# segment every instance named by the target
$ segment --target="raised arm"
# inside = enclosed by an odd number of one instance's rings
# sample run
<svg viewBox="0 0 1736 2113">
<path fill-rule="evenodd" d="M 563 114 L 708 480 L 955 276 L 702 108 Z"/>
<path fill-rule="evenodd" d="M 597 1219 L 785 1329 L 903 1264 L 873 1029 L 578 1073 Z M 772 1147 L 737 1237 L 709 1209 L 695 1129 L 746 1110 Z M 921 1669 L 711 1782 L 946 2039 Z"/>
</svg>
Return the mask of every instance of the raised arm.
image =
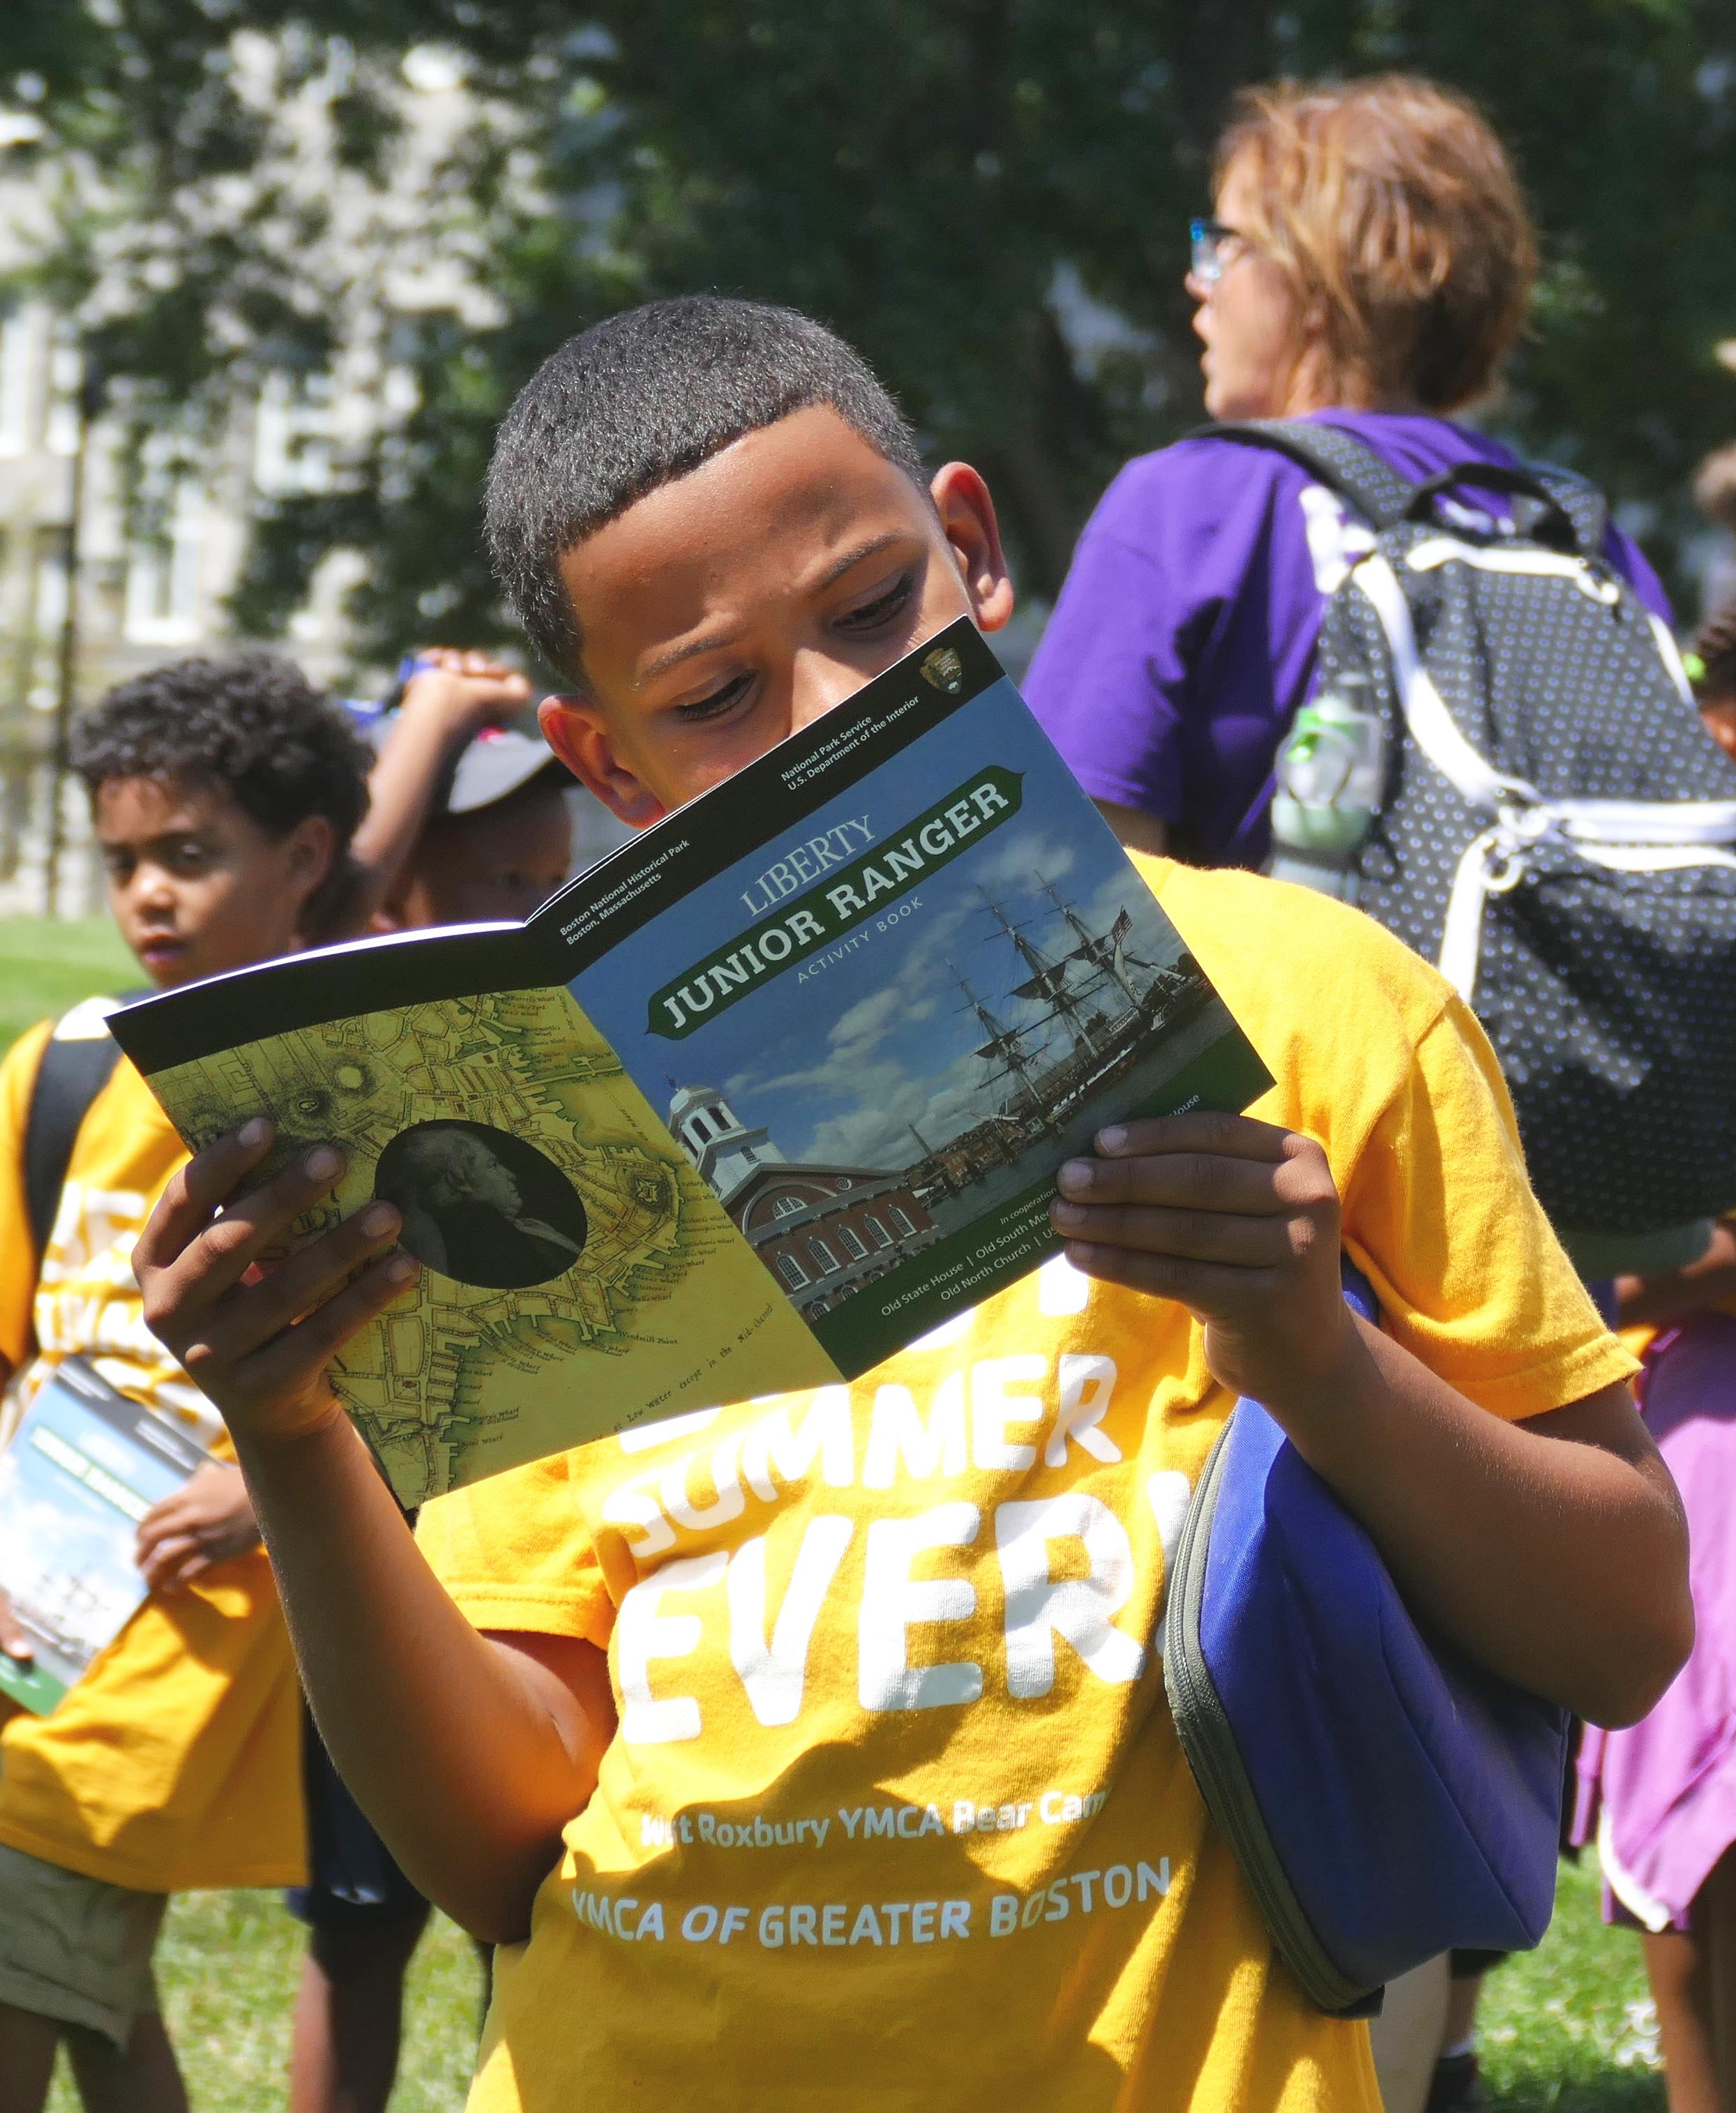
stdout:
<svg viewBox="0 0 1736 2113">
<path fill-rule="evenodd" d="M 301 1672 L 321 1734 L 346 1782 L 412 1882 L 464 1927 L 486 1941 L 510 1942 L 526 1934 L 534 1892 L 559 1853 L 561 1829 L 588 1799 L 613 1721 L 605 1657 L 591 1644 L 551 1637 L 488 1640 L 471 1627 L 430 1572 L 389 1489 L 333 1395 L 326 1371 L 341 1345 L 415 1280 L 417 1263 L 390 1248 L 400 1226 L 392 1207 L 376 1201 L 265 1275 L 255 1261 L 338 1176 L 342 1161 L 333 1147 L 316 1147 L 257 1189 L 245 1187 L 271 1147 L 271 1125 L 258 1118 L 199 1153 L 170 1184 L 134 1253 L 148 1325 L 222 1412 L 235 1441 L 279 1582 Z"/>
<path fill-rule="evenodd" d="M 528 701 L 531 690 L 525 676 L 479 652 L 431 648 L 408 684 L 369 781 L 370 807 L 353 841 L 350 854 L 359 875 L 348 915 L 359 928 L 387 903 L 431 813 L 440 781 L 461 751 L 484 728 Z"/>
</svg>

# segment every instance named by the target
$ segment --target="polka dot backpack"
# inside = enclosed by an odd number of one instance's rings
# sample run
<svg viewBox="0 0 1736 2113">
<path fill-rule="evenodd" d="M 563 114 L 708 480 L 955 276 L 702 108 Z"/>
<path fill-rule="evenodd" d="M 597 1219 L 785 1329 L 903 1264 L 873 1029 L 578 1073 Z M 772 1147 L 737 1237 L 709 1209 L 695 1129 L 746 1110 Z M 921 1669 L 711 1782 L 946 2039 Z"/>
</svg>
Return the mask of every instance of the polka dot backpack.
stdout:
<svg viewBox="0 0 1736 2113">
<path fill-rule="evenodd" d="M 1736 770 L 1702 728 L 1672 638 L 1605 559 L 1606 502 L 1587 481 L 1554 468 L 1474 464 L 1412 485 L 1349 433 L 1310 422 L 1274 420 L 1205 429 L 1289 454 L 1351 509 L 1339 578 L 1324 609 L 1315 691 L 1358 678 L 1387 728 L 1384 795 L 1366 837 L 1347 857 L 1351 899 L 1440 968 L 1473 1006 L 1496 1047 L 1513 1095 L 1533 1184 L 1585 1276 L 1674 1266 L 1700 1251 L 1712 1218 L 1736 1206 Z M 1511 510 L 1501 518 L 1476 503 L 1486 491 L 1503 493 Z"/>
</svg>

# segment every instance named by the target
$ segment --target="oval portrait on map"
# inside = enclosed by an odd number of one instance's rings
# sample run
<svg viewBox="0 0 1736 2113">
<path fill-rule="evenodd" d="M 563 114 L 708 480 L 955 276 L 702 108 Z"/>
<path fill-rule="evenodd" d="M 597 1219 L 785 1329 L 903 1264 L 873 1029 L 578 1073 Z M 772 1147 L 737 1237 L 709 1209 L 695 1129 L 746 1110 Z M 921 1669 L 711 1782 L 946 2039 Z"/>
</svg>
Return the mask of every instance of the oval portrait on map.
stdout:
<svg viewBox="0 0 1736 2113">
<path fill-rule="evenodd" d="M 501 1129 L 464 1120 L 435 1120 L 412 1126 L 393 1139 L 376 1166 L 376 1194 L 395 1205 L 403 1217 L 400 1244 L 426 1266 L 462 1283 L 492 1289 L 521 1289 L 552 1280 L 571 1270 L 583 1252 L 589 1227 L 583 1203 L 566 1174 L 534 1146 Z"/>
</svg>

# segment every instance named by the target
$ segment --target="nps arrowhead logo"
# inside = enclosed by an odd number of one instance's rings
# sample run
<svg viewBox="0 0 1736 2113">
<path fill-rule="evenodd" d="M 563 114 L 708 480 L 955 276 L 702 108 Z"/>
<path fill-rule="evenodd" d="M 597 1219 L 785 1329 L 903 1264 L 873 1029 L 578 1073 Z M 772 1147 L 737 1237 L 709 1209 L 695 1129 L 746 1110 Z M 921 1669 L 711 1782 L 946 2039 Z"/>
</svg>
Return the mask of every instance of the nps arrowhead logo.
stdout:
<svg viewBox="0 0 1736 2113">
<path fill-rule="evenodd" d="M 920 663 L 920 674 L 930 685 L 956 696 L 963 688 L 964 669 L 961 657 L 956 649 L 950 646 L 936 649 Z"/>
</svg>

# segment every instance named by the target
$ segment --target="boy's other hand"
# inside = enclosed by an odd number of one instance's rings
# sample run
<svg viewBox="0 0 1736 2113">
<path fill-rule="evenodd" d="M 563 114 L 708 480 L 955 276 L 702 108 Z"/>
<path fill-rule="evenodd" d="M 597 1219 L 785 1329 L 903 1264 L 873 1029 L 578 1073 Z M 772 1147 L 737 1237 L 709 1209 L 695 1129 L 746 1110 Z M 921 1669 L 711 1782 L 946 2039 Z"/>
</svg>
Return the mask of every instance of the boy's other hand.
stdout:
<svg viewBox="0 0 1736 2113">
<path fill-rule="evenodd" d="M 399 709 L 410 715 L 437 720 L 454 740 L 467 742 L 485 728 L 529 702 L 532 690 L 526 675 L 481 652 L 437 646 L 417 654 L 418 668 L 405 685 Z"/>
<path fill-rule="evenodd" d="M 1310 1138 L 1246 1117 L 1198 1111 L 1109 1127 L 1097 1134 L 1096 1157 L 1069 1161 L 1059 1170 L 1051 1223 L 1067 1239 L 1068 1259 L 1085 1274 L 1182 1303 L 1205 1325 L 1206 1358 L 1214 1376 L 1228 1390 L 1264 1402 L 1305 1404 L 1331 1396 L 1346 1373 L 1356 1340 L 1355 1324 L 1341 1296 L 1339 1199 L 1324 1150 Z"/>
<path fill-rule="evenodd" d="M 334 1185 L 343 1170 L 342 1154 L 328 1144 L 303 1150 L 262 1186 L 246 1186 L 270 1151 L 276 1130 L 268 1119 L 257 1116 L 202 1150 L 170 1181 L 134 1252 L 147 1324 L 217 1408 L 239 1441 L 291 1440 L 341 1414 L 326 1374 L 341 1346 L 414 1282 L 419 1266 L 408 1255 L 385 1253 L 401 1228 L 398 1212 L 378 1199 L 267 1271 L 259 1257 L 285 1243 L 293 1221 Z"/>
<path fill-rule="evenodd" d="M 27 1663 L 34 1661 L 34 1649 L 13 1611 L 9 1595 L 0 1590 L 0 1652 L 18 1662 Z"/>
<path fill-rule="evenodd" d="M 260 1534 L 253 1508 L 239 1468 L 231 1463 L 211 1460 L 197 1470 L 184 1486 L 154 1504 L 139 1525 L 135 1559 L 148 1586 L 154 1591 L 174 1591 L 181 1589 L 216 1564 L 247 1552 L 259 1545 Z"/>
</svg>

